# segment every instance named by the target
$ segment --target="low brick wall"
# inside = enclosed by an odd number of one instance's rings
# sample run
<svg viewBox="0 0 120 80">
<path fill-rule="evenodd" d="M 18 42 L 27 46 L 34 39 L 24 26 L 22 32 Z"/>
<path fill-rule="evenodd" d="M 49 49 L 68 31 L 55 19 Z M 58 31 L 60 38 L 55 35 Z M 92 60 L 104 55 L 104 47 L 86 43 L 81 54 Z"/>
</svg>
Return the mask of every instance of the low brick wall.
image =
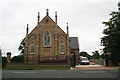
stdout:
<svg viewBox="0 0 120 80">
<path fill-rule="evenodd" d="M 105 60 L 103 59 L 91 59 L 90 62 L 92 62 L 96 64 L 105 66 Z"/>
<path fill-rule="evenodd" d="M 24 64 L 20 63 L 12 63 L 8 65 L 7 64 L 6 68 L 33 68 L 46 67 L 69 67 L 71 66 L 67 63 L 48 63 L 34 64 L 26 64 L 22 63 Z"/>
</svg>

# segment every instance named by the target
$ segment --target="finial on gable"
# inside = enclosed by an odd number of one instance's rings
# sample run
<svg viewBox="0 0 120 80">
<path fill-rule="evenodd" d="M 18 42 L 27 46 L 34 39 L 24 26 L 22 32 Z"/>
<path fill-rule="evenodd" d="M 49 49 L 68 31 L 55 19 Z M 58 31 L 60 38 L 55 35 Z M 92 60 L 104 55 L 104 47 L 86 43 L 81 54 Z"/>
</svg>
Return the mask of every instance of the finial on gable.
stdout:
<svg viewBox="0 0 120 80">
<path fill-rule="evenodd" d="M 40 15 L 40 12 L 38 12 L 38 17 L 37 15 L 38 20 L 37 25 L 39 24 L 40 17 L 39 13 Z"/>
<path fill-rule="evenodd" d="M 68 28 L 68 22 L 67 24 L 67 30 Z"/>
<path fill-rule="evenodd" d="M 29 31 L 29 24 L 27 24 L 26 33 L 27 35 Z"/>
<path fill-rule="evenodd" d="M 57 25 L 57 11 L 55 11 L 55 21 Z"/>
<path fill-rule="evenodd" d="M 67 34 L 69 38 L 69 33 L 68 22 L 67 24 L 67 28 L 66 26 L 67 30 Z"/>
<path fill-rule="evenodd" d="M 39 11 L 38 13 L 38 18 L 40 18 L 39 14 L 41 13 Z"/>
<path fill-rule="evenodd" d="M 47 12 L 46 13 L 47 17 L 49 15 L 49 11 L 48 13 L 49 9 L 46 9 Z"/>
</svg>

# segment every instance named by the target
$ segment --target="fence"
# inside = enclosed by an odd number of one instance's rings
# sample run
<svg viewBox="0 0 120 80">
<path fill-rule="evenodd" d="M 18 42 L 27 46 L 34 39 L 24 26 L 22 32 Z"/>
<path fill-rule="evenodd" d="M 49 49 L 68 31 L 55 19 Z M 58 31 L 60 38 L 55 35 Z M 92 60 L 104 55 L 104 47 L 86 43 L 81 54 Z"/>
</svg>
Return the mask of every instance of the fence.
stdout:
<svg viewBox="0 0 120 80">
<path fill-rule="evenodd" d="M 67 58 L 66 55 L 55 55 L 57 56 L 53 55 L 55 56 L 29 56 L 24 58 L 26 63 L 62 63 L 67 62 Z"/>
</svg>

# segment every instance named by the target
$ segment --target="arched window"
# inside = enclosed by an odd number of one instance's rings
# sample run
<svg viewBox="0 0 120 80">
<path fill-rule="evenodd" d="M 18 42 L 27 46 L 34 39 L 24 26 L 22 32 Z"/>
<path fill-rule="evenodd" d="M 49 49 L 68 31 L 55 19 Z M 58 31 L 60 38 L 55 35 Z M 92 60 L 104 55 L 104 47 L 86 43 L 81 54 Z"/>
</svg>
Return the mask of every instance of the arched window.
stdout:
<svg viewBox="0 0 120 80">
<path fill-rule="evenodd" d="M 44 46 L 46 47 L 50 46 L 50 34 L 47 30 L 44 35 Z"/>
<path fill-rule="evenodd" d="M 62 41 L 60 44 L 60 54 L 64 54 L 64 43 Z"/>
<path fill-rule="evenodd" d="M 34 50 L 35 47 L 33 43 L 30 45 L 30 54 L 34 54 L 35 51 Z"/>
</svg>

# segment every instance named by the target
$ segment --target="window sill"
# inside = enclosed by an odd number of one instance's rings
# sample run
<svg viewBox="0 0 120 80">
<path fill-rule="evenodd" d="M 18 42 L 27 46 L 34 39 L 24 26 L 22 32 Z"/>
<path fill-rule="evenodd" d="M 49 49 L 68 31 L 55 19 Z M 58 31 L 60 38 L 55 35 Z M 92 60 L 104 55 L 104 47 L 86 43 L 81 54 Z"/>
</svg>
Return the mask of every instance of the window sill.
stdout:
<svg viewBox="0 0 120 80">
<path fill-rule="evenodd" d="M 34 55 L 36 53 L 30 53 L 30 55 Z"/>
<path fill-rule="evenodd" d="M 65 53 L 60 53 L 60 55 L 65 55 Z"/>
<path fill-rule="evenodd" d="M 49 46 L 45 46 L 42 48 L 52 48 Z"/>
</svg>

